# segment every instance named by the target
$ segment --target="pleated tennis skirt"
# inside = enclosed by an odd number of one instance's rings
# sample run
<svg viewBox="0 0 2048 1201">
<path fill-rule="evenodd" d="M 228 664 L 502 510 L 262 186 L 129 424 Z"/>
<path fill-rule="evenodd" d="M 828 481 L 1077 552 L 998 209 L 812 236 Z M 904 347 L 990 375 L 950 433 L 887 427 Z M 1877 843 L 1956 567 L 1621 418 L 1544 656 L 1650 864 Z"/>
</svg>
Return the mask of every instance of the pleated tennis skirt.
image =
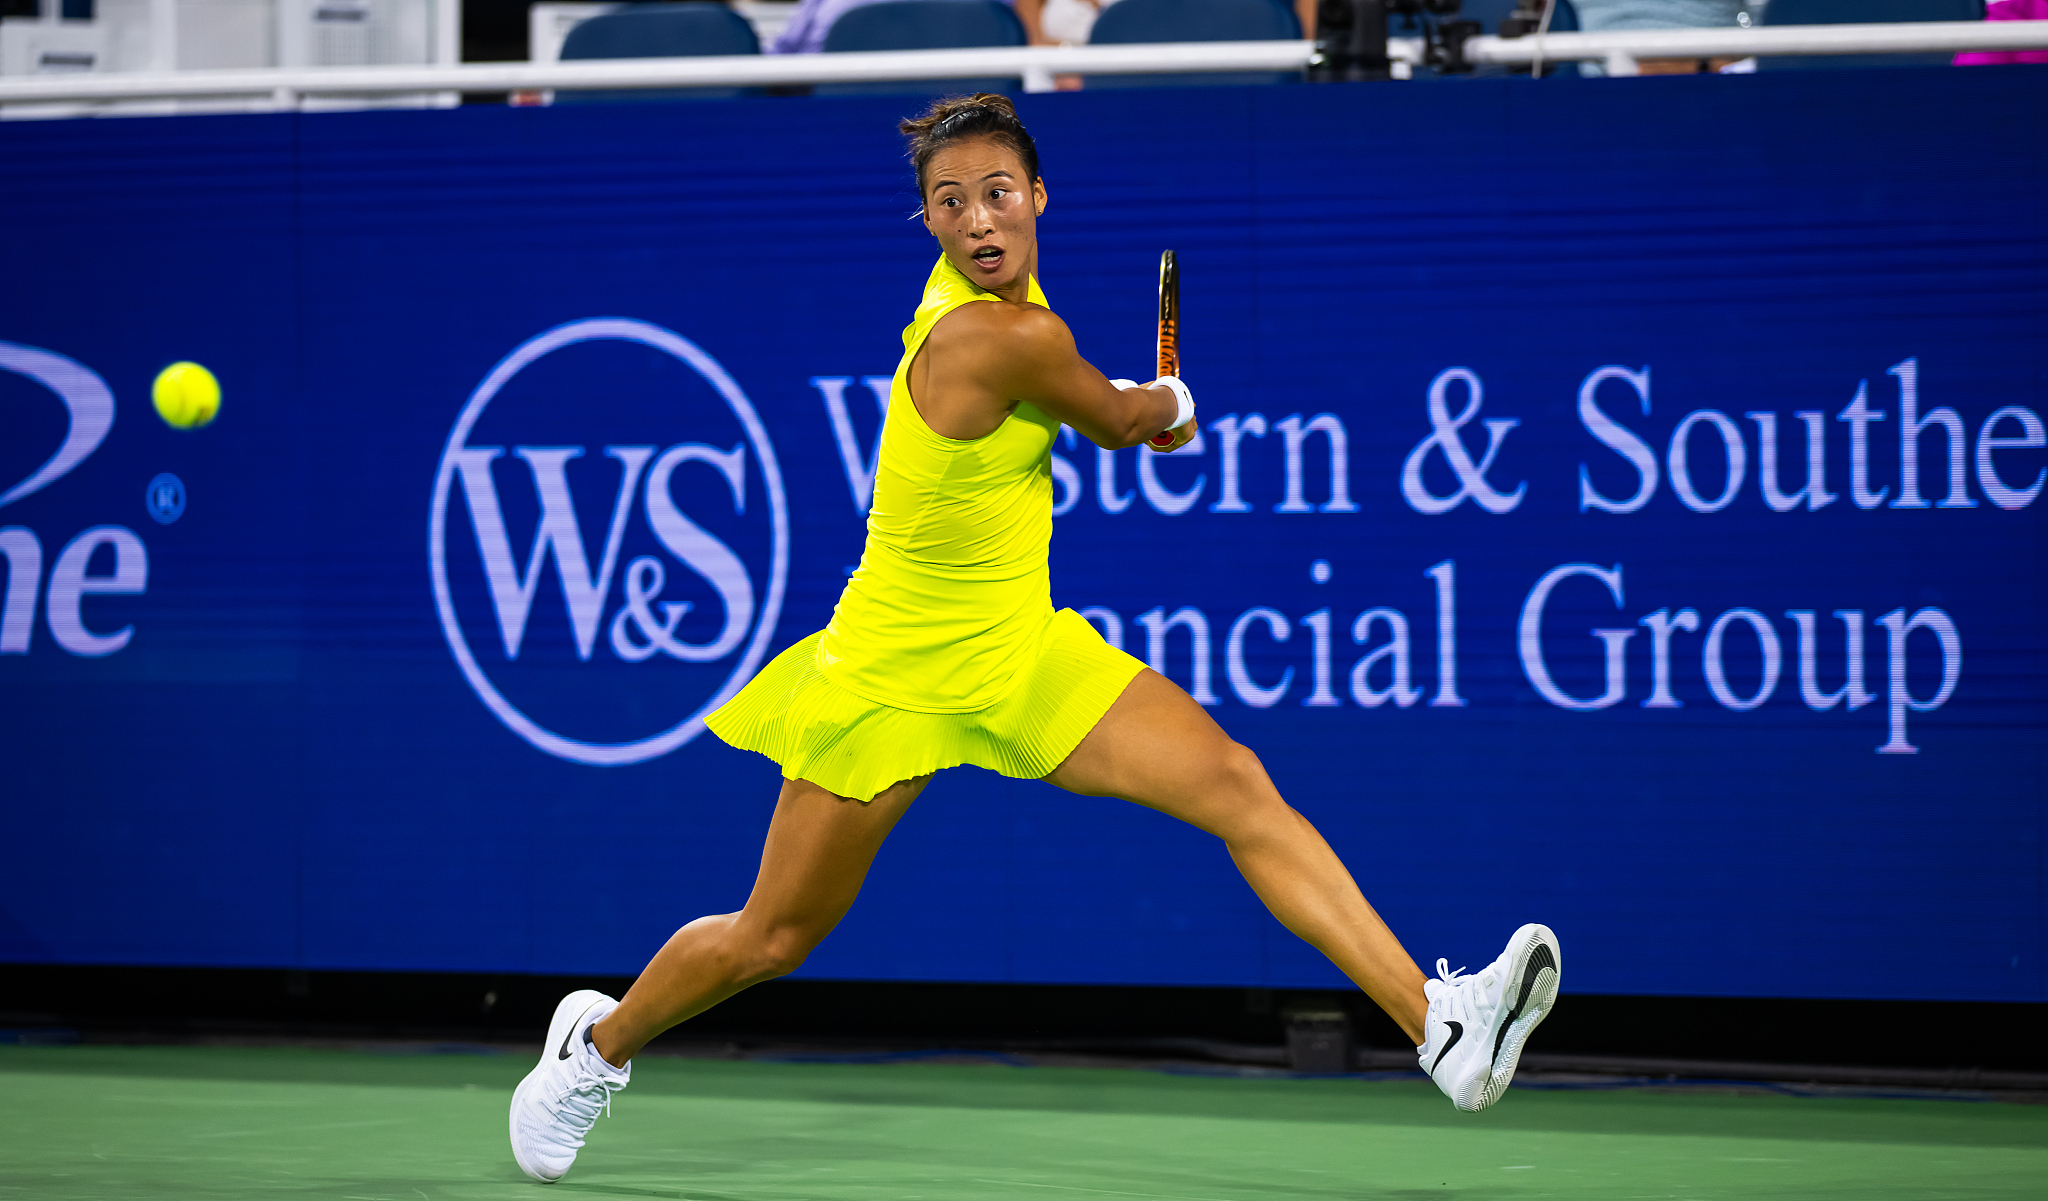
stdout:
<svg viewBox="0 0 2048 1201">
<path fill-rule="evenodd" d="M 786 649 L 705 721 L 708 728 L 729 745 L 763 754 L 779 765 L 785 778 L 807 780 L 837 795 L 869 801 L 896 783 L 967 763 L 1014 778 L 1041 779 L 1066 759 L 1146 664 L 1104 642 L 1093 626 L 1069 608 L 1055 613 L 1038 645 L 1037 659 L 1010 693 L 986 709 L 964 713 L 924 713 L 869 701 L 829 681 L 818 667 L 817 643 L 822 631 Z"/>
</svg>

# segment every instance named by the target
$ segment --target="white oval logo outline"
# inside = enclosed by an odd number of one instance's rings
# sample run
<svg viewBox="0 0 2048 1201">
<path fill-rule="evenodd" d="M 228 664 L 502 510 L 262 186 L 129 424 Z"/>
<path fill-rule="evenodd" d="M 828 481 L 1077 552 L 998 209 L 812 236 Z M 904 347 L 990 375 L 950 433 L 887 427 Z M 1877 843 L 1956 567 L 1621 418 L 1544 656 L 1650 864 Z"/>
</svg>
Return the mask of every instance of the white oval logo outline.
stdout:
<svg viewBox="0 0 2048 1201">
<path fill-rule="evenodd" d="M 468 683 L 498 719 L 536 748 L 561 758 L 594 765 L 621 766 L 656 758 L 685 744 L 704 730 L 704 716 L 731 698 L 753 675 L 777 624 L 788 572 L 788 518 L 784 488 L 774 450 L 751 402 L 722 366 L 693 342 L 665 328 L 632 318 L 589 318 L 563 324 L 527 340 L 502 360 L 469 398 L 446 443 L 438 467 L 430 517 L 429 550 L 433 590 L 442 630 Z M 465 446 L 469 432 L 500 389 L 523 368 L 552 351 L 577 343 L 598 340 L 628 341 L 658 349 L 684 362 L 717 390 L 744 427 L 761 467 L 771 504 L 772 546 L 770 580 L 753 635 L 737 666 L 719 690 L 684 721 L 662 733 L 627 743 L 589 743 L 556 733 L 531 720 L 497 690 L 470 651 L 455 612 L 446 571 L 446 520 L 456 453 Z"/>
</svg>

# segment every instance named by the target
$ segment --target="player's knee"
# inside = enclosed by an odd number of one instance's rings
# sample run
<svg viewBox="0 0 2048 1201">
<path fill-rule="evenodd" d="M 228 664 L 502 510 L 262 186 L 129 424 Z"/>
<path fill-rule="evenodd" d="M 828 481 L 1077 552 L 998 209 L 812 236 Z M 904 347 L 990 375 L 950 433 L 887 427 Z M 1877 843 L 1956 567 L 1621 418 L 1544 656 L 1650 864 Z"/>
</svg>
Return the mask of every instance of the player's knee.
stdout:
<svg viewBox="0 0 2048 1201">
<path fill-rule="evenodd" d="M 736 965 L 736 974 L 741 983 L 749 985 L 788 975 L 802 966 L 810 951 L 819 940 L 808 931 L 797 927 L 782 927 L 762 934 L 748 941 Z"/>
<path fill-rule="evenodd" d="M 1258 756 L 1248 748 L 1232 741 L 1222 753 L 1214 775 L 1221 794 L 1215 810 L 1219 824 L 1216 832 L 1232 843 L 1255 840 L 1269 835 L 1292 820 L 1292 811 L 1273 786 Z"/>
<path fill-rule="evenodd" d="M 1221 753 L 1216 778 L 1236 796 L 1249 801 L 1263 800 L 1270 795 L 1277 801 L 1277 794 L 1273 794 L 1267 774 L 1259 757 L 1249 748 L 1232 740 Z"/>
</svg>

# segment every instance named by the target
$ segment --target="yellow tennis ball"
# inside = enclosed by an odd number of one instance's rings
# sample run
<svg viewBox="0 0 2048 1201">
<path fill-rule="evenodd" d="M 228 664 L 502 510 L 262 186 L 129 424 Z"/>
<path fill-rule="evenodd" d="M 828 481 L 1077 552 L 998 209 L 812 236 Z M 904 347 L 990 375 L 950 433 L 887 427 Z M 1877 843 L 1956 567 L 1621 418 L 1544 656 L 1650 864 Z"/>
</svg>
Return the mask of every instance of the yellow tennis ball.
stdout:
<svg viewBox="0 0 2048 1201">
<path fill-rule="evenodd" d="M 212 373 L 197 363 L 182 360 L 164 368 L 155 379 L 152 389 L 154 407 L 165 422 L 175 429 L 193 429 L 210 423 L 217 415 L 220 404 L 220 386 Z"/>
</svg>

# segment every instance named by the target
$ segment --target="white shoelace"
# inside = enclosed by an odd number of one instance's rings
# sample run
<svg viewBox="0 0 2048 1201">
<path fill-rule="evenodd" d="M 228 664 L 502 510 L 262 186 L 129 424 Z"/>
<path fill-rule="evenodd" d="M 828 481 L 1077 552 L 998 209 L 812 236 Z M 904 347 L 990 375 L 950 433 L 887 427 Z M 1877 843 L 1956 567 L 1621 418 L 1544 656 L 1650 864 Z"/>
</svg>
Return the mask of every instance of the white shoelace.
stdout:
<svg viewBox="0 0 2048 1201">
<path fill-rule="evenodd" d="M 608 1115 L 611 1094 L 625 1087 L 626 1081 L 605 1076 L 579 1063 L 575 1082 L 559 1104 L 556 1114 L 566 1120 L 562 1124 L 571 1134 L 570 1148 L 580 1148 L 584 1142 L 584 1136 L 599 1116 Z"/>
<path fill-rule="evenodd" d="M 1437 961 L 1438 976 L 1443 985 L 1430 1007 L 1431 1013 L 1445 1020 L 1455 1018 L 1469 1023 L 1477 1013 L 1475 978 L 1464 975 L 1465 968 L 1449 969 L 1447 959 L 1441 958 Z"/>
</svg>

